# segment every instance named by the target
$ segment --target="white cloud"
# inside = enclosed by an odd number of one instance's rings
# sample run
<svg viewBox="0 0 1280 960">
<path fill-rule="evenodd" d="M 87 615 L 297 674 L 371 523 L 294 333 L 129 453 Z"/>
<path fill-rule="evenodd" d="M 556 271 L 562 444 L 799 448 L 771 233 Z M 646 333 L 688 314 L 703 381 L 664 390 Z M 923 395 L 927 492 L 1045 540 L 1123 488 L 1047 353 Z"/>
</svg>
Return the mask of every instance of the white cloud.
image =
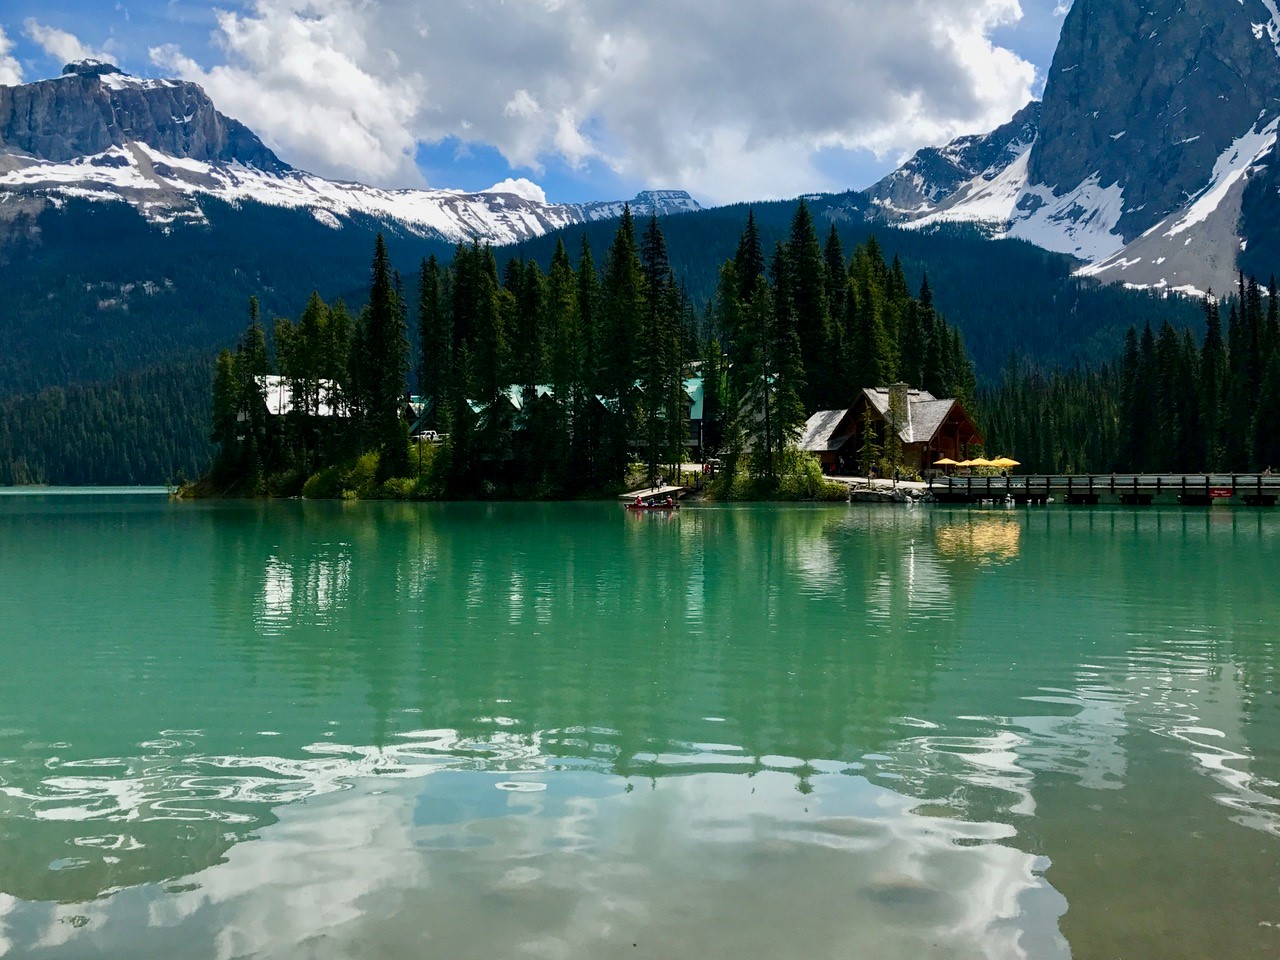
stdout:
<svg viewBox="0 0 1280 960">
<path fill-rule="evenodd" d="M 539 185 L 525 178 L 509 178 L 481 192 L 488 193 L 503 193 L 512 194 L 535 202 L 544 204 L 548 202 L 545 192 Z"/>
<path fill-rule="evenodd" d="M 149 50 L 153 63 L 204 86 L 221 111 L 248 124 L 290 162 L 331 175 L 358 177 L 380 183 L 414 182 L 420 179 L 413 162 L 417 141 L 410 125 L 422 102 L 420 77 L 403 65 L 417 59 L 408 48 L 400 55 L 392 47 L 373 42 L 375 10 L 361 0 L 258 0 L 251 14 L 217 11 L 218 41 L 230 62 L 206 70 L 171 44 Z"/>
<path fill-rule="evenodd" d="M 21 84 L 23 77 L 23 70 L 18 61 L 12 56 L 13 42 L 6 34 L 4 29 L 0 26 L 0 85 L 12 85 Z"/>
<path fill-rule="evenodd" d="M 118 60 L 106 49 L 95 49 L 86 45 L 76 36 L 66 31 L 42 24 L 32 17 L 24 21 L 24 33 L 44 50 L 47 54 L 60 60 L 64 63 L 88 59 L 98 60 L 114 64 Z"/>
<path fill-rule="evenodd" d="M 254 0 L 243 13 L 219 13 L 217 40 L 227 62 L 206 69 L 170 46 L 151 51 L 154 63 L 204 84 L 221 108 L 252 126 L 289 161 L 322 172 L 400 184 L 413 177 L 416 146 L 450 138 L 495 147 L 514 167 L 538 171 L 551 158 L 576 166 L 605 163 L 623 177 L 653 186 L 686 186 L 712 202 L 849 187 L 821 169 L 823 149 L 872 150 L 884 158 L 1004 122 L 1033 95 L 1035 67 L 990 40 L 992 31 L 1022 18 L 1019 0 L 700 0 L 696 5 L 673 0 L 490 0 L 426 5 L 410 0 Z"/>
</svg>

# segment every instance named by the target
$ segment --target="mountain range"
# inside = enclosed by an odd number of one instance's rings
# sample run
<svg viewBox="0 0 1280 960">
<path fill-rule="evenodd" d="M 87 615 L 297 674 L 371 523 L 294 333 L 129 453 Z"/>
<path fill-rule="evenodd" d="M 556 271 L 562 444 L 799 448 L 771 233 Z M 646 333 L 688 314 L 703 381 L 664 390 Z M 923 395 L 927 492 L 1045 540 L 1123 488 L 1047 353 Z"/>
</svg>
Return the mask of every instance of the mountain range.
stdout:
<svg viewBox="0 0 1280 960">
<path fill-rule="evenodd" d="M 549 205 L 527 184 L 516 182 L 481 193 L 446 190 L 380 189 L 356 183 L 329 180 L 293 168 L 281 160 L 246 126 L 221 114 L 199 85 L 176 80 L 136 78 L 105 62 L 88 60 L 68 64 L 60 77 L 0 90 L 0 221 L 29 217 L 70 197 L 128 203 L 151 223 L 208 225 L 205 203 L 210 200 L 308 211 L 319 223 L 339 231 L 358 214 L 383 220 L 419 237 L 453 242 L 477 239 L 495 244 L 514 243 L 564 227 L 621 215 L 623 201 Z M 629 202 L 638 215 L 663 215 L 700 209 L 684 191 L 645 191 Z"/>
<path fill-rule="evenodd" d="M 1066 18 L 1041 101 L 1030 104 L 1009 123 L 987 134 L 920 151 L 905 165 L 866 191 L 886 221 L 923 228 L 945 221 L 977 224 L 994 237 L 1016 237 L 1080 259 L 1080 274 L 1139 287 L 1195 292 L 1231 290 L 1239 267 L 1267 275 L 1280 252 L 1273 238 L 1280 162 L 1276 143 L 1280 117 L 1280 13 L 1274 0 L 1076 0 Z"/>
<path fill-rule="evenodd" d="M 1191 293 L 1231 289 L 1238 268 L 1267 275 L 1280 255 L 1280 158 L 1277 154 L 1280 102 L 1272 93 L 1280 84 L 1280 10 L 1274 0 L 1076 0 L 1067 15 L 1042 95 L 997 129 L 919 151 L 899 168 L 866 190 L 824 199 L 831 219 L 925 230 L 942 223 L 968 223 L 992 239 L 1017 238 L 1076 259 L 1078 275 L 1140 288 Z M 528 181 L 511 181 L 487 191 L 385 189 L 326 179 L 290 167 L 244 125 L 221 114 L 200 86 L 182 81 L 136 78 L 105 62 L 69 63 L 61 77 L 0 89 L 0 242 L 34 229 L 34 217 L 73 198 L 126 202 L 149 222 L 167 229 L 208 224 L 210 202 L 303 211 L 334 232 L 372 221 L 409 236 L 451 243 L 476 239 L 503 246 L 621 214 L 622 202 L 552 204 Z M 629 201 L 639 216 L 697 212 L 700 205 L 684 191 L 647 191 Z"/>
<path fill-rule="evenodd" d="M 560 239 L 576 253 L 584 236 L 601 263 L 623 203 L 551 204 L 534 185 L 514 180 L 488 191 L 392 190 L 327 179 L 293 168 L 244 125 L 222 114 L 200 86 L 179 80 L 135 78 L 108 64 L 80 60 L 56 78 L 0 88 L 0 464 L 24 453 L 18 423 L 56 409 L 74 421 L 73 388 L 113 397 L 116 420 L 88 432 L 111 440 L 94 459 L 109 472 L 11 469 L 8 475 L 116 482 L 155 481 L 206 456 L 204 374 L 213 352 L 236 341 L 250 294 L 260 298 L 265 317 L 296 316 L 312 289 L 359 307 L 366 293 L 374 233 L 385 233 L 393 261 L 410 278 L 424 256 L 448 260 L 457 242 L 492 242 L 499 260 L 530 257 L 546 266 Z M 1200 324 L 1199 306 L 1167 292 L 1231 291 L 1238 268 L 1265 278 L 1280 262 L 1280 98 L 1280 13 L 1274 0 L 1074 0 L 1042 94 L 998 129 L 922 150 L 869 189 L 805 197 L 821 228 L 834 224 L 848 250 L 874 233 L 887 257 L 899 257 L 913 289 L 928 275 L 939 309 L 962 330 L 981 377 L 992 381 L 1014 352 L 1045 366 L 1115 359 L 1129 325 Z M 747 218 L 747 205 L 704 209 L 682 191 L 649 191 L 630 201 L 634 213 L 662 217 L 673 266 L 696 306 L 706 305 Z M 752 204 L 766 247 L 785 237 L 799 200 Z M 144 446 L 149 456 L 127 471 L 111 473 L 123 455 Z M 176 386 L 158 405 L 155 384 Z"/>
</svg>

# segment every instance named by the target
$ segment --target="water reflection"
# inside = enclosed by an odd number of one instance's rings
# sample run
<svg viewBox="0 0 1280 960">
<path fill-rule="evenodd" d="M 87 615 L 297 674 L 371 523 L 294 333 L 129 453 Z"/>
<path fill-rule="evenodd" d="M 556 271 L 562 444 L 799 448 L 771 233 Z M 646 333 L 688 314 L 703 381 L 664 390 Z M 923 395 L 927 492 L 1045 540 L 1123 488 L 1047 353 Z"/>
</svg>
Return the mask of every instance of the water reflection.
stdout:
<svg viewBox="0 0 1280 960">
<path fill-rule="evenodd" d="M 962 522 L 945 523 L 936 527 L 935 534 L 938 552 L 946 558 L 974 560 L 981 562 L 1009 562 L 1019 555 L 1023 526 L 1021 519 L 1012 517 L 983 517 Z"/>
<path fill-rule="evenodd" d="M 38 563 L 0 560 L 0 612 L 18 627 L 0 643 L 12 667 L 0 717 L 0 955 L 125 953 L 145 914 L 154 951 L 197 930 L 189 955 L 299 955 L 325 937 L 324 956 L 409 953 L 425 922 L 446 956 L 524 953 L 598 957 L 624 931 L 667 955 L 831 953 L 831 945 L 881 956 L 1065 957 L 1058 917 L 1086 949 L 1095 928 L 1078 926 L 1097 890 L 1142 915 L 1140 872 L 1119 892 L 1090 872 L 1101 856 L 1212 837 L 1218 851 L 1245 861 L 1277 833 L 1275 647 L 1256 602 L 1280 545 L 1269 526 L 1176 524 L 1160 515 L 823 509 L 688 510 L 663 523 L 638 523 L 598 505 L 542 507 L 295 504 L 108 519 L 90 512 L 46 543 L 0 517 L 0 535 Z M 1128 811 L 1149 809 L 1168 794 L 1199 818 L 1180 839 Z M 85 571 L 80 610 L 31 606 L 68 568 Z M 105 568 L 103 542 L 130 557 L 127 577 Z M 1100 844 L 1108 823 L 1125 823 L 1131 840 Z M 1217 881 L 1253 909 L 1239 876 Z M 1249 881 L 1266 886 L 1278 870 L 1260 863 Z M 309 897 L 322 911 L 289 906 Z"/>
</svg>

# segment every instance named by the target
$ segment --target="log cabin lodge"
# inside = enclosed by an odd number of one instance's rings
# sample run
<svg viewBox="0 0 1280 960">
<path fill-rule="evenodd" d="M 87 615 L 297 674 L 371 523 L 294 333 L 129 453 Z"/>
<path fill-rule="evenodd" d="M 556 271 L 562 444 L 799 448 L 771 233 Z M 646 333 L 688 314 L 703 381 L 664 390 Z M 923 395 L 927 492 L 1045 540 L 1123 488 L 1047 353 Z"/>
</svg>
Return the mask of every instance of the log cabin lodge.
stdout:
<svg viewBox="0 0 1280 960">
<path fill-rule="evenodd" d="M 876 431 L 876 442 L 882 451 L 891 422 L 896 420 L 896 429 L 902 445 L 902 462 L 905 469 L 923 473 L 940 459 L 965 460 L 967 448 L 981 444 L 984 439 L 958 399 L 938 399 L 928 392 L 900 383 L 892 386 L 862 389 L 849 408 L 816 412 L 806 423 L 800 443 L 801 449 L 819 456 L 824 472 L 830 474 L 851 474 L 857 472 L 864 440 L 864 419 L 869 408 L 872 428 Z"/>
</svg>

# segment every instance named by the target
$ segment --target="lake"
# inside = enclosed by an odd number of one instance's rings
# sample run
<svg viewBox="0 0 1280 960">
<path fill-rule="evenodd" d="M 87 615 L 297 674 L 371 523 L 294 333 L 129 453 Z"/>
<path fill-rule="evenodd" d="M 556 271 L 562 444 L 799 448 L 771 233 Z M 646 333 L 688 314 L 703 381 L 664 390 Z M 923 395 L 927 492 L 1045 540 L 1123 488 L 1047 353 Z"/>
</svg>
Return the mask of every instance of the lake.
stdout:
<svg viewBox="0 0 1280 960">
<path fill-rule="evenodd" d="M 870 506 L 691 508 L 674 515 L 630 516 L 617 505 L 175 504 L 154 495 L 0 497 L 0 957 L 11 958 L 848 958 L 1273 958 L 1280 954 L 1280 719 L 1277 628 L 1280 513 L 1239 508 L 967 510 Z"/>
</svg>

